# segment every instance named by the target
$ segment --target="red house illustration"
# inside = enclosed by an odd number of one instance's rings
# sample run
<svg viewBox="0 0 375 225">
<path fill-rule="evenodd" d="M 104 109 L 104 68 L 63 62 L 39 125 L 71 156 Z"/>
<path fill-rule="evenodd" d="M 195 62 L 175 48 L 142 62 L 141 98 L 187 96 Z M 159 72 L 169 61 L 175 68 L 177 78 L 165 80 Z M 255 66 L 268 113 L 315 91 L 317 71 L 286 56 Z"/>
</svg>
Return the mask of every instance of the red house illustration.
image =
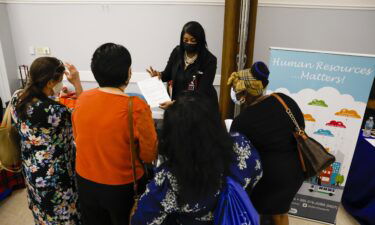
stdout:
<svg viewBox="0 0 375 225">
<path fill-rule="evenodd" d="M 332 166 L 330 165 L 329 167 L 322 171 L 319 175 L 319 179 L 321 180 L 321 184 L 328 184 L 326 185 L 330 184 L 330 180 L 333 170 Z"/>
</svg>

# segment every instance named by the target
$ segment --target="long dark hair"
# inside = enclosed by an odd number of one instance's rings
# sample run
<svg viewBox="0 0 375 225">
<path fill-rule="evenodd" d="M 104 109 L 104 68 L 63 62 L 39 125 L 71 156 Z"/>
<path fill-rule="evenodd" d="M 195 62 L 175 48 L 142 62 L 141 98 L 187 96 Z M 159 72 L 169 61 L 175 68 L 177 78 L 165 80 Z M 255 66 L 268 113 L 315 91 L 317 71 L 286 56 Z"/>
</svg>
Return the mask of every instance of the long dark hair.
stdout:
<svg viewBox="0 0 375 225">
<path fill-rule="evenodd" d="M 196 202 L 209 195 L 213 195 L 220 189 L 222 179 L 226 175 L 232 159 L 232 140 L 220 120 L 219 114 L 214 108 L 208 107 L 210 103 L 204 96 L 198 92 L 192 92 L 186 91 L 181 93 L 174 104 L 165 111 L 159 147 L 159 153 L 167 158 L 166 165 L 176 177 L 179 189 L 178 198 L 178 204 L 181 206 L 190 202 Z"/>
<path fill-rule="evenodd" d="M 27 105 L 32 102 L 35 98 L 37 99 L 50 101 L 48 97 L 43 91 L 49 81 L 57 81 L 61 79 L 65 70 L 63 62 L 56 58 L 52 57 L 41 57 L 34 60 L 30 67 L 30 78 L 28 83 L 26 87 L 20 96 L 19 102 L 16 106 L 16 110 L 20 118 L 27 118 Z"/>
<path fill-rule="evenodd" d="M 180 37 L 180 51 L 182 62 L 183 60 L 185 51 L 183 39 L 184 34 L 187 33 L 194 37 L 196 39 L 197 43 L 198 56 L 197 61 L 199 65 L 201 64 L 201 60 L 205 57 L 208 51 L 207 49 L 207 45 L 205 33 L 204 29 L 201 24 L 195 21 L 190 21 L 183 26 Z"/>
</svg>

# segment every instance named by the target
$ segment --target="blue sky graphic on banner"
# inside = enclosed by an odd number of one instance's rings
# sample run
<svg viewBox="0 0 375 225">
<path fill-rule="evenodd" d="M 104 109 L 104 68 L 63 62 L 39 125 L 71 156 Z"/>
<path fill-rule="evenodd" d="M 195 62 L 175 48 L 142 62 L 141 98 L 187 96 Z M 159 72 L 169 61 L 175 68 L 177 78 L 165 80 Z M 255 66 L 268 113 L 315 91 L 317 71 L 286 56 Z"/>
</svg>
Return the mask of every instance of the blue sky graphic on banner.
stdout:
<svg viewBox="0 0 375 225">
<path fill-rule="evenodd" d="M 270 76 L 270 81 L 267 92 L 281 92 L 290 96 L 296 101 L 304 114 L 306 129 L 307 134 L 318 141 L 331 153 L 335 155 L 337 161 L 317 176 L 304 182 L 292 203 L 290 214 L 315 220 L 334 224 L 352 159 L 364 114 L 375 72 L 375 56 L 356 55 L 352 54 L 321 52 L 304 50 L 272 48 L 269 62 Z"/>
<path fill-rule="evenodd" d="M 271 59 L 269 65 L 271 73 L 270 78 L 271 80 L 269 89 L 274 90 L 281 87 L 286 88 L 291 92 L 296 92 L 301 89 L 300 85 L 316 90 L 322 87 L 329 86 L 335 88 L 342 94 L 349 94 L 353 96 L 356 101 L 367 102 L 369 94 L 368 91 L 371 87 L 375 71 L 374 57 L 370 57 L 346 55 L 342 55 L 322 53 L 282 50 L 271 50 Z"/>
</svg>

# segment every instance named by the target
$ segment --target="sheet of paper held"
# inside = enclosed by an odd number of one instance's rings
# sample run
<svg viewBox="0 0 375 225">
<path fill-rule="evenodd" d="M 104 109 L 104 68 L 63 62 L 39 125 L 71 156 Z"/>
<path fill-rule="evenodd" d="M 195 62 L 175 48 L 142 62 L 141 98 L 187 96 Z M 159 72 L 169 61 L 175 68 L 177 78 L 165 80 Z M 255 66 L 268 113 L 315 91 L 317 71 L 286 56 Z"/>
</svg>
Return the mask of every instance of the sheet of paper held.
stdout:
<svg viewBox="0 0 375 225">
<path fill-rule="evenodd" d="M 150 106 L 151 108 L 158 107 L 160 103 L 166 102 L 167 101 L 171 101 L 171 100 L 164 85 L 161 80 L 158 79 L 158 77 L 152 77 L 154 78 L 150 78 L 137 82 L 138 86 L 139 87 L 141 92 Z"/>
</svg>

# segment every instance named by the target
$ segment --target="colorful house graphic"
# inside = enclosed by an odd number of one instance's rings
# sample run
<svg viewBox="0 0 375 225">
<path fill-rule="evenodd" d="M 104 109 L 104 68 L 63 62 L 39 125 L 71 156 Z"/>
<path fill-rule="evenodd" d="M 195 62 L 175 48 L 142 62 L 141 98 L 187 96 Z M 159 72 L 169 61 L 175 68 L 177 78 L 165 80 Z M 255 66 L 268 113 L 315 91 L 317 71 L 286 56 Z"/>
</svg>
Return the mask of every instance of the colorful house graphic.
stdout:
<svg viewBox="0 0 375 225">
<path fill-rule="evenodd" d="M 334 136 L 330 130 L 318 129 L 318 130 L 314 132 L 314 134 L 319 135 L 325 136 L 334 137 Z"/>
<path fill-rule="evenodd" d="M 335 184 L 337 175 L 339 175 L 341 167 L 341 163 L 339 162 L 334 162 L 332 165 L 332 174 L 330 180 L 330 184 L 333 185 Z"/>
<path fill-rule="evenodd" d="M 326 123 L 326 126 L 329 126 L 342 128 L 346 128 L 346 127 L 343 122 L 339 121 L 331 120 L 330 122 Z"/>
<path fill-rule="evenodd" d="M 345 117 L 354 118 L 360 119 L 361 117 L 356 110 L 354 110 L 344 109 L 346 108 L 342 109 L 338 112 L 335 113 L 336 116 L 341 116 Z"/>
<path fill-rule="evenodd" d="M 306 122 L 307 121 L 316 122 L 316 119 L 310 114 L 304 114 L 304 118 Z"/>
<path fill-rule="evenodd" d="M 322 171 L 319 175 L 319 179 L 321 180 L 321 184 L 323 185 L 327 185 L 330 184 L 332 174 L 333 170 L 332 165 L 329 166 L 329 167 Z"/>
<path fill-rule="evenodd" d="M 312 101 L 307 104 L 313 106 L 328 107 L 328 106 L 325 102 L 324 100 L 314 99 Z"/>
</svg>

